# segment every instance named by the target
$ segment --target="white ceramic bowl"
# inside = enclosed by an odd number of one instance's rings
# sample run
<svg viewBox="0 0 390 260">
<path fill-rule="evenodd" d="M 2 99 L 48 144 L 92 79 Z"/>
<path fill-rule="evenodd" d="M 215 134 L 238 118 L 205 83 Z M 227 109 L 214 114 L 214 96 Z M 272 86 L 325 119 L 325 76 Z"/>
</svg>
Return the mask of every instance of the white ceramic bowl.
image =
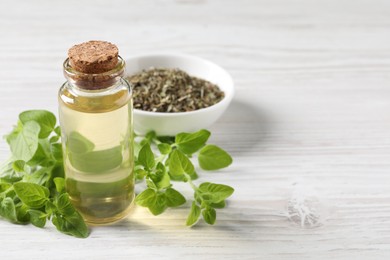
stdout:
<svg viewBox="0 0 390 260">
<path fill-rule="evenodd" d="M 159 135 L 175 135 L 181 132 L 192 132 L 203 128 L 207 128 L 213 124 L 223 113 L 230 103 L 234 95 L 234 85 L 231 76 L 221 67 L 207 60 L 194 56 L 178 54 L 151 54 L 135 56 L 126 59 L 126 73 L 125 77 L 135 74 L 151 67 L 158 68 L 178 68 L 188 73 L 189 75 L 198 77 L 209 81 L 217 85 L 225 93 L 225 97 L 218 103 L 210 107 L 188 112 L 165 113 L 163 112 L 153 112 L 134 109 L 134 124 L 135 132 L 139 134 L 143 134 L 149 131 L 153 130 Z"/>
</svg>

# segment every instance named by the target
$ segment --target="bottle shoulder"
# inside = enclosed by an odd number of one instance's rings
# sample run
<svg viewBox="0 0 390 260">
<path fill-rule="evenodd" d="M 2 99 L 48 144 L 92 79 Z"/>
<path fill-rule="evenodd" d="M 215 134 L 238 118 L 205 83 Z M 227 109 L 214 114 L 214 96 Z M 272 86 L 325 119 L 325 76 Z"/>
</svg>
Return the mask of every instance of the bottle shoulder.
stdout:
<svg viewBox="0 0 390 260">
<path fill-rule="evenodd" d="M 93 113 L 100 113 L 109 112 L 115 110 L 131 103 L 132 98 L 132 94 L 130 86 L 127 81 L 123 80 L 114 86 L 104 89 L 96 91 L 84 90 L 76 87 L 69 84 L 69 82 L 65 82 L 60 89 L 58 95 L 59 103 L 60 107 L 65 106 L 71 109 L 76 110 L 80 112 Z"/>
</svg>

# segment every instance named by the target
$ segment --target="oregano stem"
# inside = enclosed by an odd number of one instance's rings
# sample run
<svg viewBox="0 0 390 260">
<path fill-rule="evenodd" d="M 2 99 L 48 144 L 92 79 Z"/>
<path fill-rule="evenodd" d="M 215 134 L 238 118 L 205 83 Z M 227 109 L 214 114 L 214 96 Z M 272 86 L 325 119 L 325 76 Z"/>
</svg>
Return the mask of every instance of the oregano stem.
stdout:
<svg viewBox="0 0 390 260">
<path fill-rule="evenodd" d="M 153 138 L 151 141 L 157 145 L 163 143 L 157 139 L 158 138 Z"/>
<path fill-rule="evenodd" d="M 187 180 L 191 187 L 195 192 L 198 190 L 197 186 L 193 183 L 191 178 L 190 175 L 189 175 L 186 173 L 184 173 L 184 175 L 187 179 Z"/>
<path fill-rule="evenodd" d="M 155 161 L 157 163 L 162 162 L 166 159 L 167 155 L 166 154 L 162 154 L 156 158 Z"/>
</svg>

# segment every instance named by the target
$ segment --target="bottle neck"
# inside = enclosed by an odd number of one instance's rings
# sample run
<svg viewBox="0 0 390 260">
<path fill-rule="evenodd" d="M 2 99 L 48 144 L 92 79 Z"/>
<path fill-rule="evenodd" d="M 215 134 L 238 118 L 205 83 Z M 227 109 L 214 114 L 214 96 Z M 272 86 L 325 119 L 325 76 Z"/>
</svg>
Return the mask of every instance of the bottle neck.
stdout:
<svg viewBox="0 0 390 260">
<path fill-rule="evenodd" d="M 109 71 L 95 74 L 91 74 L 80 72 L 72 68 L 68 59 L 64 60 L 63 67 L 64 75 L 68 82 L 69 86 L 83 90 L 104 90 L 115 86 L 120 84 L 121 79 L 124 74 L 125 67 L 125 63 L 123 59 L 119 56 L 118 58 L 118 62 L 115 68 Z"/>
</svg>

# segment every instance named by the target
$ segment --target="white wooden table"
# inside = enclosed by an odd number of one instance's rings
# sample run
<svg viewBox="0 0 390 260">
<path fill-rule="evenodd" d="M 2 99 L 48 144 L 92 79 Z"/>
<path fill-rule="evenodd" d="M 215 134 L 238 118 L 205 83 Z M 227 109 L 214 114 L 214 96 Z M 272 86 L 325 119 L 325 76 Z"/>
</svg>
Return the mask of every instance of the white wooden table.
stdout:
<svg viewBox="0 0 390 260">
<path fill-rule="evenodd" d="M 235 80 L 236 96 L 228 111 L 212 128 L 212 141 L 230 152 L 235 160 L 232 166 L 220 173 L 201 173 L 200 181 L 206 180 L 231 185 L 236 189 L 226 209 L 218 211 L 217 225 L 213 226 L 202 224 L 190 230 L 183 225 L 190 205 L 154 217 L 143 208 L 137 207 L 127 220 L 112 226 L 93 228 L 89 238 L 81 240 L 58 233 L 52 225 L 40 230 L 32 226 L 17 226 L 0 219 L 0 259 L 135 259 L 390 259 L 390 2 L 385 0 L 270 0 L 214 1 L 210 0 L 100 1 L 0 1 L 0 135 L 8 133 L 22 110 L 42 108 L 57 112 L 56 93 L 64 80 L 61 67 L 68 48 L 74 44 L 93 39 L 108 40 L 118 45 L 123 57 L 149 52 L 172 51 L 197 55 L 211 60 L 226 68 Z M 301 228 L 290 205 L 311 206 L 316 217 L 312 228 Z M 0 144 L 0 159 L 5 161 L 9 152 L 4 139 Z"/>
</svg>

